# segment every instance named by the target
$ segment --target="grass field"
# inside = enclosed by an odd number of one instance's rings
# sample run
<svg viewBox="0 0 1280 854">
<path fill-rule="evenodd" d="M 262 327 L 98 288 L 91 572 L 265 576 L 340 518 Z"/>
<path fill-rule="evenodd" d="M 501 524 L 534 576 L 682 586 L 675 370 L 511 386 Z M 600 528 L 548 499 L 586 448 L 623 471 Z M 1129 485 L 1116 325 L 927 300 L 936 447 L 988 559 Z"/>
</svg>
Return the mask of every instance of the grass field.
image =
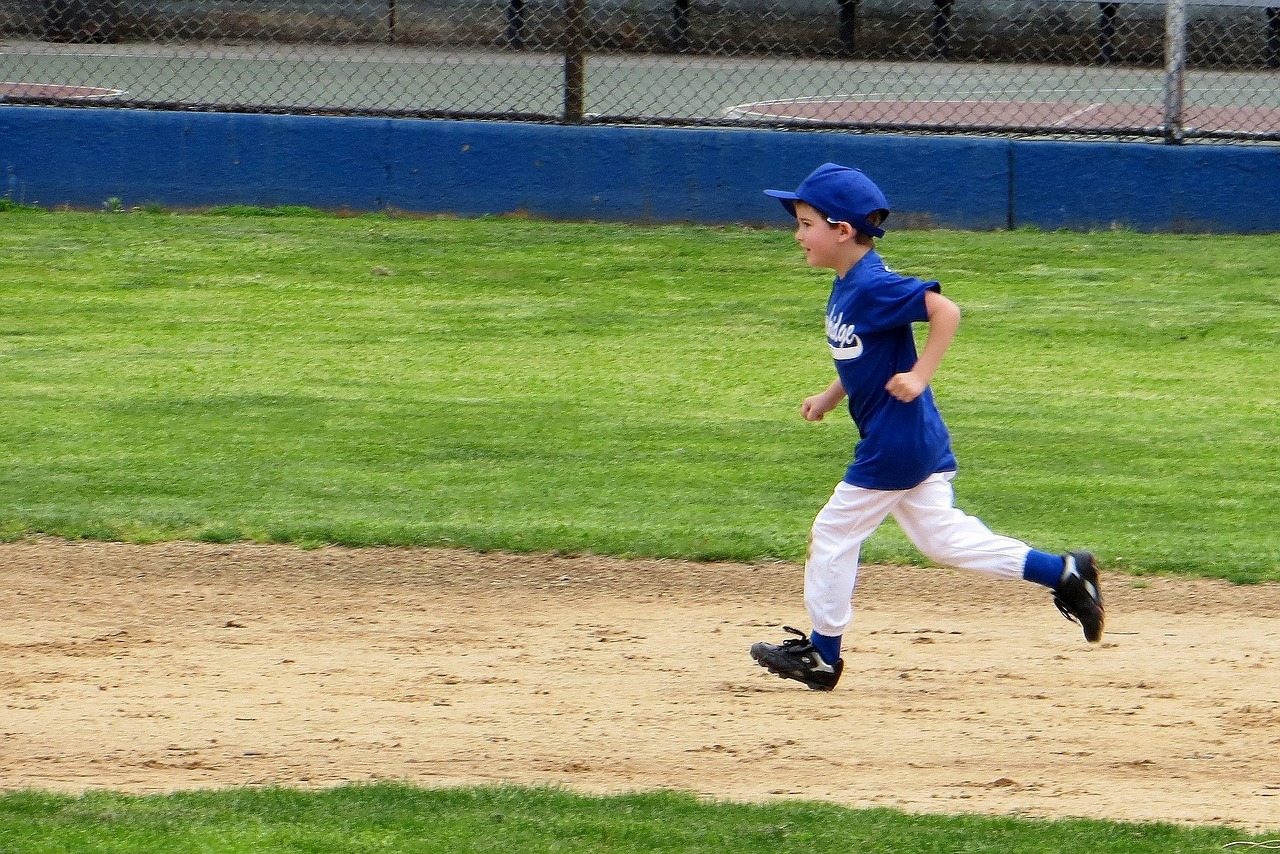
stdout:
<svg viewBox="0 0 1280 854">
<path fill-rule="evenodd" d="M 677 854 L 902 854 L 906 852 L 1001 854 L 1016 852 L 1112 854 L 1179 854 L 1231 850 L 1268 840 L 1224 828 L 1188 828 L 1162 824 L 1135 825 L 1083 820 L 1040 821 L 970 816 L 908 816 L 886 809 L 856 811 L 819 803 L 756 805 L 702 802 L 677 792 L 590 798 L 550 789 L 490 788 L 424 791 L 392 783 L 308 793 L 274 789 L 219 793 L 197 792 L 138 798 L 96 792 L 80 798 L 33 793 L 0 796 L 0 827 L 5 835 L 4 850 L 34 854 L 58 852 L 119 852 L 154 854 L 184 851 L 218 854 L 297 852 L 413 852 L 417 854 L 639 854 L 644 851 Z"/>
<path fill-rule="evenodd" d="M 13 539 L 39 532 L 74 538 L 418 545 L 745 560 L 801 558 L 809 522 L 844 470 L 854 439 L 847 418 L 803 423 L 798 401 L 832 378 L 821 330 L 829 273 L 806 269 L 787 231 L 319 215 L 305 211 L 51 213 L 0 207 L 0 534 Z M 1214 576 L 1241 582 L 1280 581 L 1280 538 L 1272 521 L 1278 478 L 1275 377 L 1280 370 L 1280 237 L 901 232 L 881 244 L 896 268 L 939 280 L 966 312 L 960 336 L 934 384 L 960 456 L 959 503 L 995 528 L 1051 550 L 1091 546 L 1109 567 L 1135 572 Z M 753 807 L 699 803 L 676 794 L 598 800 L 545 791 L 476 790 L 437 792 L 383 785 L 317 793 L 245 791 L 136 798 L 99 792 L 79 798 L 23 792 L 0 795 L 0 851 L 1211 851 L 1252 837 L 1224 829 L 914 816 L 804 804 Z M 865 550 L 869 561 L 920 560 L 890 525 Z"/>
<path fill-rule="evenodd" d="M 843 472 L 855 437 L 846 417 L 808 425 L 798 417 L 799 400 L 830 381 L 820 321 L 830 274 L 806 269 L 786 231 L 359 217 L 41 213 L 12 208 L 0 216 L 0 422 L 8 452 L 0 474 L 0 532 L 11 538 L 37 531 L 67 537 L 422 545 L 737 559 L 800 558 L 810 520 Z M 1050 550 L 1092 547 L 1108 566 L 1139 572 L 1198 574 L 1248 581 L 1280 579 L 1280 536 L 1271 522 L 1280 470 L 1276 446 L 1278 239 L 1091 234 L 905 232 L 881 246 L 897 268 L 940 279 L 967 315 L 935 386 L 961 462 L 958 502 L 994 528 Z M 870 560 L 920 561 L 891 525 L 867 545 Z"/>
</svg>

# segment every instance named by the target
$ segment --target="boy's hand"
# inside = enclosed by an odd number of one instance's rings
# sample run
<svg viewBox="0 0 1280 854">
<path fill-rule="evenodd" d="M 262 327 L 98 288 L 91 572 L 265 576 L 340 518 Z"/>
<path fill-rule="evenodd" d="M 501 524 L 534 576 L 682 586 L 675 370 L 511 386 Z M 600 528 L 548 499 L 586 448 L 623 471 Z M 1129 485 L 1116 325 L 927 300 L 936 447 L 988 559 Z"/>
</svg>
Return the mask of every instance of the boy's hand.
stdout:
<svg viewBox="0 0 1280 854">
<path fill-rule="evenodd" d="M 828 388 L 817 394 L 805 398 L 802 403 L 801 415 L 807 421 L 821 421 L 826 414 L 836 408 L 845 397 L 845 392 L 838 377 Z"/>
<path fill-rule="evenodd" d="M 802 404 L 802 417 L 807 421 L 821 421 L 827 412 L 835 407 L 829 404 L 825 393 L 821 393 L 805 398 Z"/>
<path fill-rule="evenodd" d="M 927 381 L 918 376 L 913 372 L 903 372 L 891 377 L 885 388 L 895 399 L 905 403 L 909 403 L 923 393 L 928 384 Z"/>
</svg>

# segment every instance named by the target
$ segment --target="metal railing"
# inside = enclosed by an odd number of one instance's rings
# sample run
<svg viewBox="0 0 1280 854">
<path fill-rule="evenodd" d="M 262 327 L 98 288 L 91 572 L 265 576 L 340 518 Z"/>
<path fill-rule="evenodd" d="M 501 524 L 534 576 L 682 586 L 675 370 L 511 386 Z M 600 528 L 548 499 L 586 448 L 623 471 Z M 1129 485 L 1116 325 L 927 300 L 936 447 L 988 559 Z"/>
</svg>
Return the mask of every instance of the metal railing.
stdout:
<svg viewBox="0 0 1280 854">
<path fill-rule="evenodd" d="M 877 0 L 177 0 L 11 0 L 0 11 L 0 99 L 7 103 L 471 118 L 563 123 L 629 123 L 1141 139 L 1280 141 L 1280 0 Z"/>
</svg>

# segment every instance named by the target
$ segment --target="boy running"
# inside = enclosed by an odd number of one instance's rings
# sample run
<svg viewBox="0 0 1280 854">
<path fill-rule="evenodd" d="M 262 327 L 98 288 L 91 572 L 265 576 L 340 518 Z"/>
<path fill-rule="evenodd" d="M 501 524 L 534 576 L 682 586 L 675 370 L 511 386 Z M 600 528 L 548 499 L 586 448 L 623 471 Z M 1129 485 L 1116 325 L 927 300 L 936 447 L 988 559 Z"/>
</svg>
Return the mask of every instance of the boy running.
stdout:
<svg viewBox="0 0 1280 854">
<path fill-rule="evenodd" d="M 827 305 L 826 333 L 837 376 L 828 388 L 803 400 L 801 414 L 808 421 L 818 421 L 846 400 L 860 437 L 845 475 L 813 523 L 805 569 L 804 598 L 813 629 L 809 634 L 784 626 L 795 637 L 778 644 L 754 643 L 749 653 L 764 668 L 816 690 L 833 690 L 842 674 L 841 639 L 850 621 L 861 545 L 890 514 L 925 557 L 939 564 L 981 572 L 1002 579 L 1024 579 L 1050 588 L 1061 614 L 1081 625 L 1086 641 L 1097 642 L 1102 636 L 1104 616 L 1097 563 L 1090 552 L 1078 551 L 1060 555 L 1039 551 L 1016 539 L 992 533 L 981 521 L 955 508 L 952 481 L 958 465 L 929 385 L 957 331 L 961 314 L 955 303 L 941 294 L 940 284 L 900 275 L 887 267 L 875 248 L 874 238 L 882 237 L 890 206 L 878 186 L 860 171 L 828 162 L 814 170 L 795 191 L 766 190 L 797 219 L 796 237 L 810 266 L 833 269 L 836 275 Z M 911 326 L 919 321 L 930 324 L 925 345 L 918 355 Z"/>
</svg>

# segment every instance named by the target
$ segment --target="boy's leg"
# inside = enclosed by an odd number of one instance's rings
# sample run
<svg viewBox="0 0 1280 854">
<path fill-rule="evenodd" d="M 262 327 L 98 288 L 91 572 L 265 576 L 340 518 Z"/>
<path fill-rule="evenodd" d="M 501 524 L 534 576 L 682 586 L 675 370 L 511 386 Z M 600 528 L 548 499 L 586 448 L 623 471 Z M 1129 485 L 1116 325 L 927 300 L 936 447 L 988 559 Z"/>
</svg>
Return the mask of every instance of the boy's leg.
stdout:
<svg viewBox="0 0 1280 854">
<path fill-rule="evenodd" d="M 799 681 L 816 690 L 830 690 L 836 686 L 843 669 L 843 661 L 839 654 L 841 637 L 852 618 L 851 600 L 856 582 L 861 544 L 880 524 L 903 493 L 861 489 L 842 482 L 816 518 L 811 531 L 805 578 L 805 602 L 813 627 L 811 635 L 785 626 L 787 631 L 797 636 L 778 644 L 761 642 L 751 645 L 751 656 L 762 666 L 781 677 Z"/>
<path fill-rule="evenodd" d="M 1024 579 L 1037 582 L 1054 591 L 1054 602 L 1065 616 L 1080 624 L 1088 641 L 1095 642 L 1101 639 L 1104 617 L 1096 560 L 1087 552 L 1074 552 L 1060 556 L 1034 550 L 1022 541 L 993 533 L 979 520 L 954 507 L 954 493 L 950 482 L 954 472 L 934 476 L 907 493 L 892 509 L 895 519 L 915 545 L 931 560 L 944 565 L 981 572 L 1003 579 Z"/>
<path fill-rule="evenodd" d="M 830 637 L 841 637 L 852 619 L 852 599 L 858 573 L 861 544 L 875 531 L 906 492 L 863 489 L 841 482 L 815 519 L 811 530 L 805 568 L 804 598 L 814 632 Z"/>
<path fill-rule="evenodd" d="M 1021 579 L 1031 547 L 1022 541 L 994 533 L 980 520 L 954 507 L 954 492 L 951 482 L 954 472 L 934 475 L 907 493 L 893 509 L 893 516 L 909 539 L 931 560 L 942 565 L 980 572 L 1002 579 Z"/>
</svg>

